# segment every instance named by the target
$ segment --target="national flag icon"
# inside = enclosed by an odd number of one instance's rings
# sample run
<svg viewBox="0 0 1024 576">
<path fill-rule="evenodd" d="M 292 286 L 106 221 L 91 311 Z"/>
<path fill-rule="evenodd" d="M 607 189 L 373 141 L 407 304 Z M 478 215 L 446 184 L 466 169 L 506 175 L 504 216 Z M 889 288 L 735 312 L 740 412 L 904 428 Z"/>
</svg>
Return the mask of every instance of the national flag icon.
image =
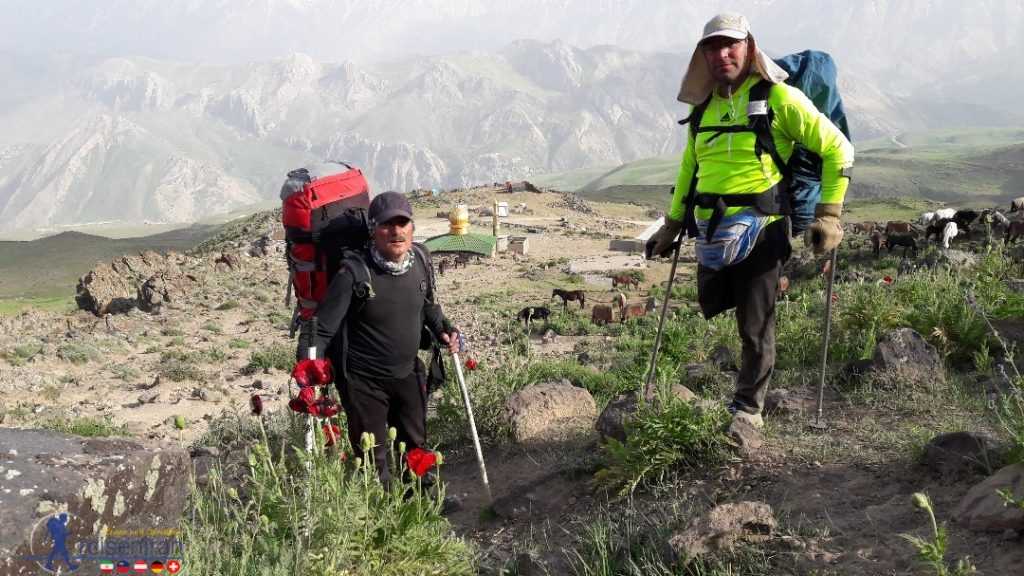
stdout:
<svg viewBox="0 0 1024 576">
<path fill-rule="evenodd" d="M 131 564 L 126 560 L 120 560 L 116 565 L 116 572 L 119 574 L 126 574 L 130 572 L 131 568 Z"/>
<path fill-rule="evenodd" d="M 144 560 L 136 560 L 133 565 L 134 571 L 138 573 L 144 573 L 148 572 L 149 567 L 148 563 Z"/>
<path fill-rule="evenodd" d="M 166 566 L 167 571 L 171 574 L 175 574 L 179 572 L 182 568 L 181 563 L 177 560 L 172 559 L 167 561 Z"/>
<path fill-rule="evenodd" d="M 164 572 L 164 564 L 160 561 L 153 561 L 150 565 L 150 570 L 154 573 L 158 574 Z"/>
<path fill-rule="evenodd" d="M 110 574 L 114 572 L 115 565 L 112 561 L 108 560 L 101 561 L 99 566 L 102 574 Z"/>
</svg>

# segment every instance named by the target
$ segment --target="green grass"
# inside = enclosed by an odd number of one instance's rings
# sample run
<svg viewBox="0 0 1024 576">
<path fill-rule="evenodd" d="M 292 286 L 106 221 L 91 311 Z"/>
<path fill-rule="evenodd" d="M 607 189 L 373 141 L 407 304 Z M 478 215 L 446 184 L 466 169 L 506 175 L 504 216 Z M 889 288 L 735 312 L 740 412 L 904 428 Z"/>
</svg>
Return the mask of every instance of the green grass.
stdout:
<svg viewBox="0 0 1024 576">
<path fill-rule="evenodd" d="M 78 417 L 74 418 L 60 417 L 42 421 L 38 424 L 42 428 L 52 430 L 62 433 L 86 437 L 114 437 L 119 436 L 126 437 L 131 435 L 125 425 L 114 425 L 109 417 L 103 418 Z"/>
<path fill-rule="evenodd" d="M 23 297 L 5 298 L 0 295 L 0 316 L 6 316 L 15 315 L 27 310 L 32 309 L 44 311 L 71 312 L 76 308 L 74 298 L 65 294 L 60 294 L 46 297 Z"/>
<path fill-rule="evenodd" d="M 40 299 L 54 304 L 72 301 L 78 279 L 100 262 L 108 262 L 114 258 L 147 250 L 164 251 L 186 251 L 214 233 L 215 227 L 193 226 L 150 236 L 116 239 L 77 232 L 67 232 L 31 241 L 0 241 L 0 278 L 5 279 L 0 285 L 0 299 L 23 298 L 29 301 Z M 33 265 L 45 261 L 45 266 Z"/>
<path fill-rule="evenodd" d="M 375 576 L 395 576 L 409 574 L 440 574 L 467 575 L 477 573 L 474 549 L 454 533 L 440 511 L 442 493 L 435 496 L 421 489 L 418 484 L 404 485 L 396 481 L 386 490 L 377 479 L 373 463 L 339 459 L 339 449 L 348 453 L 347 440 L 341 439 L 339 448 L 315 449 L 310 456 L 299 448 L 303 443 L 302 420 L 283 416 L 258 429 L 260 439 L 246 449 L 248 459 L 241 485 L 230 485 L 215 467 L 206 486 L 195 486 L 182 523 L 186 565 L 197 575 L 240 575 L 345 574 Z M 326 438 L 318 429 L 315 446 L 322 446 Z M 248 434 L 238 430 L 228 436 L 243 437 Z"/>
<path fill-rule="evenodd" d="M 58 346 L 56 354 L 58 358 L 73 364 L 83 364 L 98 361 L 101 357 L 100 351 L 92 345 L 78 342 L 66 342 Z"/>
<path fill-rule="evenodd" d="M 260 371 L 268 371 L 272 369 L 282 371 L 290 371 L 294 365 L 296 360 L 296 353 L 295 346 L 291 344 L 275 344 L 266 348 L 252 352 L 248 363 L 242 370 L 242 374 L 253 374 Z"/>
</svg>

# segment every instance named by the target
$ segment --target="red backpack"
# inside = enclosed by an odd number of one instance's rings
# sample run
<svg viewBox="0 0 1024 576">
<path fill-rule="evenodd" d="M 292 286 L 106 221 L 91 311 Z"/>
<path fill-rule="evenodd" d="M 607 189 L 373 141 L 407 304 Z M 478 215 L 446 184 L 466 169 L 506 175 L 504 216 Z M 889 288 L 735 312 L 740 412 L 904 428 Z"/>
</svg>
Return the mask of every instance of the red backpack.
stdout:
<svg viewBox="0 0 1024 576">
<path fill-rule="evenodd" d="M 291 326 L 291 337 L 301 326 L 303 335 L 308 334 L 308 327 L 327 291 L 328 284 L 338 270 L 345 251 L 364 247 L 370 237 L 366 212 L 370 203 L 368 183 L 360 170 L 342 162 L 326 162 L 318 165 L 296 169 L 288 173 L 280 194 L 283 204 L 282 217 L 287 247 L 286 254 L 290 278 L 286 303 L 290 306 L 291 290 L 295 291 L 297 302 Z"/>
</svg>

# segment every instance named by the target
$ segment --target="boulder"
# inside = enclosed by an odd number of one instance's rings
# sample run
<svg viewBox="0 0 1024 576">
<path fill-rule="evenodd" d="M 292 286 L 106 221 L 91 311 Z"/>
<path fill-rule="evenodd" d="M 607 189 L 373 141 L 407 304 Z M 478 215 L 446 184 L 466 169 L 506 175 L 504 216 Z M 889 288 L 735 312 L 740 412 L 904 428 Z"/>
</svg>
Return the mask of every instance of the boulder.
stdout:
<svg viewBox="0 0 1024 576">
<path fill-rule="evenodd" d="M 102 316 L 108 313 L 119 313 L 129 311 L 136 303 L 137 284 L 134 278 L 122 276 L 111 265 L 102 263 L 80 278 L 76 290 L 75 300 L 79 308 L 93 313 L 98 316 Z"/>
<path fill-rule="evenodd" d="M 973 530 L 991 532 L 1001 532 L 1007 530 L 1024 530 L 1024 507 L 1007 505 L 998 491 L 1008 490 L 1016 500 L 1024 500 L 1024 462 L 1002 468 L 985 480 L 971 488 L 962 500 L 955 514 L 957 522 Z"/>
<path fill-rule="evenodd" d="M 158 273 L 146 279 L 138 288 L 137 305 L 143 311 L 154 313 L 159 313 L 165 304 L 183 300 L 187 292 L 188 277 L 163 273 Z"/>
<path fill-rule="evenodd" d="M 997 445 L 989 436 L 968 432 L 954 432 L 937 435 L 925 446 L 922 463 L 934 473 L 945 476 L 954 476 L 973 472 L 990 473 L 997 464 L 999 458 Z"/>
<path fill-rule="evenodd" d="M 883 334 L 879 339 L 873 356 L 872 365 L 873 370 L 889 372 L 900 374 L 910 373 L 923 376 L 934 376 L 941 380 L 943 372 L 942 361 L 936 349 L 914 330 L 909 328 L 899 328 Z"/>
<path fill-rule="evenodd" d="M 566 379 L 559 382 L 542 383 L 530 386 L 511 395 L 507 402 L 507 412 L 515 441 L 522 444 L 540 443 L 566 440 L 591 433 L 597 418 L 597 409 L 595 401 L 587 390 L 574 386 Z"/>
<path fill-rule="evenodd" d="M 172 254 L 165 256 L 153 251 L 146 251 L 134 256 L 123 256 L 112 260 L 109 264 L 101 263 L 85 275 L 81 277 L 76 288 L 76 302 L 79 308 L 90 311 L 99 316 L 103 316 L 109 313 L 120 313 L 129 311 L 136 306 L 140 287 L 147 279 L 157 274 L 180 275 L 179 256 Z"/>
<path fill-rule="evenodd" d="M 677 558 L 685 562 L 706 554 L 730 550 L 739 542 L 757 542 L 769 539 L 776 528 L 776 521 L 770 506 L 764 502 L 744 501 L 744 502 L 724 504 L 717 506 L 696 520 L 684 531 L 675 534 L 669 539 L 669 544 Z"/>
<path fill-rule="evenodd" d="M 46 555 L 52 547 L 48 532 L 48 522 L 67 524 L 67 548 L 73 551 L 84 550 L 97 555 L 96 542 L 105 538 L 106 546 L 127 544 L 133 537 L 115 535 L 147 529 L 176 532 L 189 492 L 190 461 L 187 452 L 168 446 L 147 444 L 127 439 L 83 438 L 42 430 L 0 428 L 0 518 L 0 563 L 10 575 L 42 573 L 41 564 L 26 556 Z M 99 567 L 84 559 L 81 564 L 91 573 Z"/>
</svg>

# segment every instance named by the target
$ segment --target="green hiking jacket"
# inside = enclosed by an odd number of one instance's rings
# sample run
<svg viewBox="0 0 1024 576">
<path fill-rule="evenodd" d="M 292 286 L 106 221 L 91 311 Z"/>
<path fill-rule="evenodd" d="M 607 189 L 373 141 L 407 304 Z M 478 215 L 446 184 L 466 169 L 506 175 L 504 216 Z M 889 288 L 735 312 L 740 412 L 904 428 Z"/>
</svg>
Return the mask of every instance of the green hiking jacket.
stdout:
<svg viewBox="0 0 1024 576">
<path fill-rule="evenodd" d="M 692 131 L 683 155 L 669 212 L 671 219 L 683 220 L 685 198 L 690 188 L 695 166 L 699 166 L 697 193 L 737 194 L 758 193 L 771 188 L 783 178 L 767 151 L 756 159 L 754 152 L 755 135 L 751 132 L 721 134 L 709 144 L 712 133 L 700 133 L 695 141 Z M 854 148 L 842 133 L 799 89 L 781 83 L 773 86 L 769 96 L 769 105 L 774 112 L 771 128 L 776 147 L 781 157 L 788 161 L 797 142 L 822 157 L 822 182 L 821 203 L 842 203 L 850 180 L 839 176 L 841 169 L 853 166 Z M 761 77 L 753 73 L 729 99 L 722 97 L 715 91 L 700 121 L 700 126 L 733 125 L 748 125 L 747 105 L 751 88 Z M 709 219 L 713 210 L 697 208 L 694 215 L 701 220 Z M 731 215 L 748 208 L 744 207 L 729 207 L 725 214 Z"/>
</svg>

